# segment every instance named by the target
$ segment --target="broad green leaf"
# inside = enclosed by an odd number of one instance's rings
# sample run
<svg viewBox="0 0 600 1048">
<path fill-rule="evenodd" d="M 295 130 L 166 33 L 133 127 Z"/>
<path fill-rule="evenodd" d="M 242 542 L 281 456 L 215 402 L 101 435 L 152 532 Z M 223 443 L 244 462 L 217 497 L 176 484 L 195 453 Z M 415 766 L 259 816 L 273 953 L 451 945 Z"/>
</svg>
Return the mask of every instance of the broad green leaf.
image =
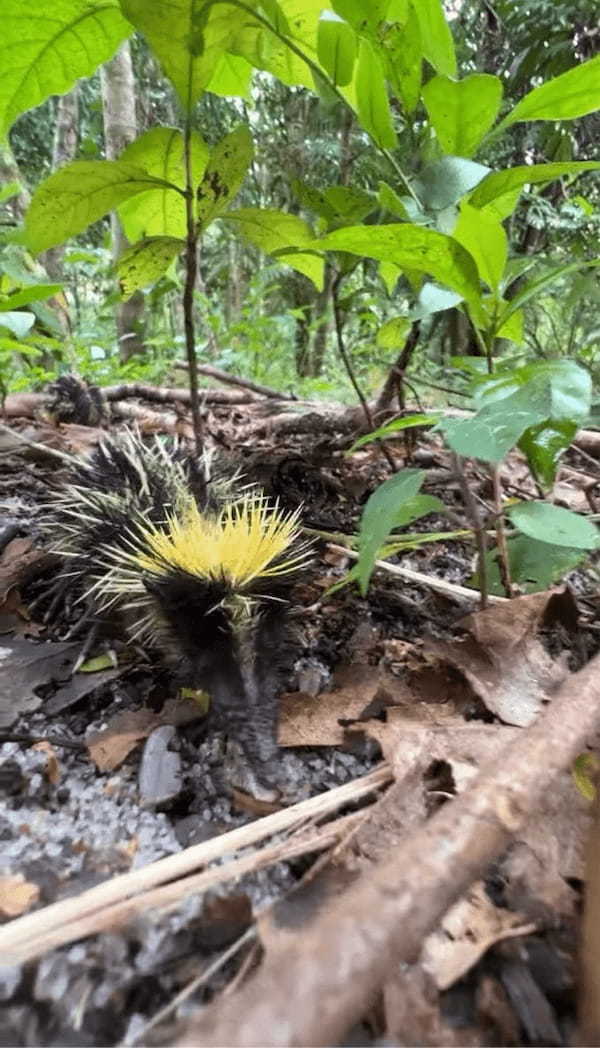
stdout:
<svg viewBox="0 0 600 1048">
<path fill-rule="evenodd" d="M 345 22 L 321 19 L 318 28 L 318 55 L 320 63 L 336 86 L 345 86 L 351 82 L 357 53 L 357 43 L 356 36 L 352 28 Z"/>
<path fill-rule="evenodd" d="M 579 427 L 577 422 L 569 420 L 555 420 L 551 419 L 526 430 L 519 442 L 519 447 L 527 457 L 528 463 L 534 475 L 545 488 L 549 489 L 554 482 L 561 457 L 570 446 Z"/>
<path fill-rule="evenodd" d="M 437 137 L 445 153 L 463 157 L 471 157 L 497 116 L 502 98 L 502 82 L 498 77 L 487 74 L 473 73 L 462 80 L 456 81 L 440 75 L 433 78 L 423 87 L 422 96 Z"/>
<path fill-rule="evenodd" d="M 391 0 L 332 0 L 331 6 L 338 15 L 360 32 L 375 31 L 380 23 L 386 16 Z"/>
<path fill-rule="evenodd" d="M 376 344 L 382 348 L 391 349 L 396 349 L 404 345 L 409 332 L 411 328 L 411 321 L 409 317 L 405 316 L 399 316 L 390 319 L 379 328 L 376 337 Z"/>
<path fill-rule="evenodd" d="M 418 494 L 426 475 L 424 470 L 403 469 L 382 483 L 369 498 L 363 510 L 358 541 L 359 557 L 357 564 L 357 575 L 362 594 L 365 595 L 378 552 L 385 540 L 396 525 L 404 504 Z"/>
<path fill-rule="evenodd" d="M 212 4 L 199 0 L 120 0 L 123 12 L 128 20 L 143 34 L 160 63 L 164 73 L 172 83 L 186 112 L 190 112 L 214 74 L 224 52 L 228 50 L 239 27 L 241 15 L 239 9 L 226 4 Z"/>
<path fill-rule="evenodd" d="M 418 294 L 416 303 L 410 314 L 411 319 L 421 319 L 429 316 L 437 312 L 441 312 L 454 307 L 462 300 L 462 296 L 428 281 L 421 288 Z"/>
<path fill-rule="evenodd" d="M 507 538 L 508 553 L 511 578 L 525 593 L 542 592 L 562 579 L 586 557 L 586 551 L 536 541 L 523 533 Z M 498 552 L 496 548 L 486 553 L 486 558 L 489 592 L 494 595 L 505 596 L 497 560 Z M 476 574 L 469 583 L 479 587 L 479 579 Z"/>
<path fill-rule="evenodd" d="M 223 219 L 261 250 L 276 257 L 279 261 L 291 266 L 311 279 L 319 291 L 323 288 L 324 260 L 315 253 L 301 251 L 304 247 L 314 247 L 314 239 L 312 231 L 305 221 L 297 216 L 272 209 L 246 208 L 228 212 Z"/>
<path fill-rule="evenodd" d="M 208 84 L 206 90 L 223 97 L 234 97 L 249 100 L 251 83 L 254 70 L 252 66 L 244 57 L 229 53 L 224 53 L 218 61 Z"/>
<path fill-rule="evenodd" d="M 379 182 L 378 200 L 382 208 L 388 210 L 392 214 L 402 219 L 407 219 L 408 215 L 405 205 L 394 189 L 384 182 Z"/>
<path fill-rule="evenodd" d="M 121 42 L 131 34 L 131 27 L 122 16 L 117 0 L 56 0 L 46 5 L 39 3 L 28 4 L 21 0 L 2 0 L 1 15 L 2 32 L 0 86 L 0 139 L 4 138 L 15 119 L 23 112 L 39 104 L 50 96 L 64 94 L 81 78 L 91 76 L 100 64 L 111 58 Z"/>
<path fill-rule="evenodd" d="M 456 60 L 452 36 L 445 15 L 441 0 L 411 0 L 411 4 L 417 16 L 419 23 L 424 56 L 438 73 L 452 76 L 456 75 Z"/>
<path fill-rule="evenodd" d="M 29 312 L 9 311 L 0 314 L 0 330 L 5 329 L 9 331 L 18 339 L 23 338 L 29 333 L 35 322 L 35 315 Z M 14 350 L 18 349 L 18 345 L 15 343 Z"/>
<path fill-rule="evenodd" d="M 358 449 L 377 440 L 384 439 L 390 435 L 406 429 L 422 426 L 428 426 L 433 425 L 439 422 L 440 418 L 439 414 L 435 415 L 420 414 L 407 416 L 399 419 L 391 420 L 372 432 L 361 437 L 353 444 L 346 454 L 351 454 Z"/>
<path fill-rule="evenodd" d="M 444 434 L 447 442 L 454 451 L 463 456 L 476 458 L 490 462 L 500 462 L 515 445 L 528 427 L 541 421 L 539 413 L 523 405 L 523 400 L 515 393 L 512 397 L 508 397 L 500 403 L 493 403 L 480 410 L 473 418 L 467 419 L 445 418 L 440 422 L 438 427 Z"/>
<path fill-rule="evenodd" d="M 254 153 L 252 138 L 249 130 L 244 124 L 240 126 L 220 140 L 213 148 L 201 182 L 197 191 L 197 217 L 199 229 L 204 230 L 214 218 L 222 214 L 237 194 L 243 182 Z"/>
<path fill-rule="evenodd" d="M 38 301 L 42 301 L 52 297 L 61 291 L 64 286 L 61 284 L 35 284 L 27 287 L 10 295 L 5 299 L 0 302 L 0 312 L 4 312 L 19 308 L 30 303 Z"/>
<path fill-rule="evenodd" d="M 406 223 L 394 223 L 376 227 L 358 226 L 349 227 L 329 233 L 324 239 L 313 242 L 313 247 L 318 250 L 346 251 L 355 254 L 393 263 L 404 269 L 429 274 L 448 287 L 458 292 L 470 305 L 476 318 L 482 318 L 478 275 L 474 261 L 462 246 L 451 237 L 432 230 Z"/>
<path fill-rule="evenodd" d="M 142 169 L 121 161 L 92 161 L 78 160 L 67 165 L 50 176 L 38 186 L 27 212 L 25 221 L 26 241 L 31 250 L 37 253 L 59 244 L 84 230 L 90 224 L 116 208 L 125 200 L 154 186 L 164 188 L 165 182 L 148 174 Z"/>
<path fill-rule="evenodd" d="M 395 148 L 397 142 L 393 124 L 381 58 L 368 40 L 361 38 L 354 85 L 357 101 L 357 111 L 361 124 L 377 145 L 383 148 Z"/>
<path fill-rule="evenodd" d="M 407 113 L 412 115 L 418 104 L 421 90 L 423 57 L 420 22 L 414 8 L 410 7 L 406 21 L 401 25 L 393 25 L 387 29 L 382 40 L 383 51 L 385 55 L 387 76 L 393 89 L 400 97 Z"/>
<path fill-rule="evenodd" d="M 323 195 L 328 204 L 333 208 L 336 213 L 344 219 L 346 223 L 359 222 L 377 208 L 377 201 L 371 194 L 359 189 L 354 189 L 343 186 L 333 186 L 323 190 Z"/>
<path fill-rule="evenodd" d="M 392 295 L 395 289 L 398 280 L 402 272 L 401 268 L 391 262 L 381 261 L 379 264 L 379 273 L 387 291 L 388 295 Z"/>
<path fill-rule="evenodd" d="M 524 534 L 537 541 L 553 545 L 582 550 L 592 550 L 598 548 L 600 540 L 597 526 L 586 518 L 569 510 L 544 502 L 533 501 L 512 506 L 507 511 L 514 525 Z"/>
<path fill-rule="evenodd" d="M 507 403 L 507 399 L 517 393 L 521 396 L 524 405 L 528 402 L 533 410 L 540 415 L 540 421 L 551 418 L 555 420 L 571 420 L 581 423 L 587 418 L 591 401 L 592 384 L 588 371 L 573 360 L 565 359 L 526 365 L 520 368 L 501 371 L 480 381 L 475 391 L 476 404 L 484 407 L 499 401 Z"/>
<path fill-rule="evenodd" d="M 600 167 L 600 161 L 575 161 L 566 163 L 553 163 L 533 165 L 524 165 L 488 174 L 470 196 L 469 202 L 473 207 L 481 208 L 506 195 L 521 189 L 524 185 L 549 182 L 557 178 L 570 175 L 575 176 L 585 171 L 596 170 Z"/>
<path fill-rule="evenodd" d="M 478 210 L 463 201 L 458 221 L 452 236 L 467 249 L 476 262 L 480 277 L 492 291 L 497 289 L 504 273 L 508 255 L 508 242 L 503 226 L 489 214 Z"/>
<path fill-rule="evenodd" d="M 510 315 L 497 329 L 495 333 L 495 337 L 502 338 L 513 341 L 518 345 L 522 345 L 524 338 L 524 315 L 522 310 L 517 310 Z"/>
<path fill-rule="evenodd" d="M 440 160 L 424 168 L 420 175 L 417 186 L 417 192 L 423 202 L 427 207 L 437 211 L 444 209 L 457 202 L 474 188 L 489 172 L 489 168 L 470 160 L 457 157 L 445 157 Z"/>
<path fill-rule="evenodd" d="M 503 120 L 496 130 L 498 133 L 516 122 L 538 120 L 560 120 L 577 118 L 593 112 L 600 108 L 600 56 L 596 56 L 532 90 L 525 96 Z"/>
<path fill-rule="evenodd" d="M 292 182 L 292 188 L 300 203 L 307 209 L 324 218 L 329 226 L 335 222 L 337 215 L 335 208 L 328 202 L 323 192 L 304 182 L 294 178 Z"/>
<path fill-rule="evenodd" d="M 158 280 L 166 271 L 171 263 L 181 252 L 185 246 L 185 240 L 171 237 L 154 237 L 140 241 L 124 251 L 117 262 L 117 268 L 122 295 L 126 300 L 138 290 Z"/>
<path fill-rule="evenodd" d="M 119 208 L 119 213 L 127 239 L 133 243 L 145 237 L 184 237 L 186 233 L 186 209 L 183 195 L 162 184 L 156 188 L 125 201 Z M 129 145 L 121 155 L 120 160 L 137 166 L 149 174 L 184 190 L 186 185 L 183 136 L 179 130 L 167 127 L 155 127 L 146 132 Z M 209 148 L 197 132 L 192 132 L 190 140 L 190 150 L 193 185 L 197 185 L 204 173 L 209 155 Z"/>
</svg>

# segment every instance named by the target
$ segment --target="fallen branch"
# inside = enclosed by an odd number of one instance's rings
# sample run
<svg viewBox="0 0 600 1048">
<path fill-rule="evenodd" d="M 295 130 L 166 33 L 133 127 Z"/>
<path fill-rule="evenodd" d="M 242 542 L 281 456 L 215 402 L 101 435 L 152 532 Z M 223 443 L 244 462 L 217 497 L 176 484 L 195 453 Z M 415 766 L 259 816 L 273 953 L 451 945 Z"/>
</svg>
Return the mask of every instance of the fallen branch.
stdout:
<svg viewBox="0 0 600 1048">
<path fill-rule="evenodd" d="M 198 373 L 213 378 L 225 384 L 237 386 L 251 391 L 266 397 L 281 400 L 295 401 L 296 397 L 292 394 L 287 394 L 269 387 L 241 377 L 233 375 L 220 369 L 216 368 L 211 365 L 202 364 L 198 366 Z M 187 371 L 188 367 L 187 362 L 178 360 L 173 364 L 176 368 Z"/>
<path fill-rule="evenodd" d="M 206 890 L 219 882 L 250 871 L 257 856 L 251 855 L 202 873 L 196 872 L 212 861 L 228 856 L 276 833 L 293 830 L 305 825 L 307 819 L 321 817 L 362 798 L 391 781 L 391 771 L 385 764 L 366 776 L 275 813 L 129 873 L 123 874 L 74 898 L 67 899 L 15 920 L 0 929 L 0 956 L 4 965 L 26 962 L 57 946 L 71 942 L 109 926 L 113 922 L 125 919 L 141 909 L 174 903 L 193 891 Z M 339 831 L 325 825 L 321 843 L 314 841 L 318 848 L 328 846 Z M 281 845 L 274 845 L 263 865 L 281 859 Z M 300 842 L 287 842 L 295 853 Z"/>
<path fill-rule="evenodd" d="M 220 997 L 189 1025 L 177 1048 L 205 1046 L 274 1046 L 337 1044 L 370 1007 L 391 971 L 403 962 L 413 962 L 423 942 L 445 912 L 503 851 L 513 835 L 522 828 L 559 773 L 568 766 L 600 727 L 600 656 L 596 656 L 585 668 L 565 682 L 541 717 L 507 746 L 467 792 L 447 803 L 382 864 L 366 873 L 341 896 L 331 899 L 308 926 L 273 941 L 259 972 L 231 997 Z"/>
</svg>

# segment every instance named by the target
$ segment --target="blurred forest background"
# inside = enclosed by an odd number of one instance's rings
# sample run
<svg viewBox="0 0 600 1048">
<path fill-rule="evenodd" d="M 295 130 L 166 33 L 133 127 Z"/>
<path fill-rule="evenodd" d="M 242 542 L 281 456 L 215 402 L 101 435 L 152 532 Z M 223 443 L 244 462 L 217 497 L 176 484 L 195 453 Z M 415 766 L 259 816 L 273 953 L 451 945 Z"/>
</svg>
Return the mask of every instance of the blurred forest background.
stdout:
<svg viewBox="0 0 600 1048">
<path fill-rule="evenodd" d="M 38 389 L 63 371 L 76 370 L 99 384 L 129 381 L 184 383 L 185 377 L 171 366 L 184 356 L 182 259 L 176 259 L 156 284 L 122 302 L 113 263 L 123 247 L 123 233 L 116 215 L 97 221 L 65 247 L 53 247 L 34 260 L 15 234 L 36 186 L 55 169 L 74 159 L 114 158 L 127 143 L 156 125 L 181 126 L 178 100 L 142 37 L 135 33 L 98 72 L 63 96 L 50 99 L 16 119 L 0 158 L 1 193 L 0 300 L 41 281 L 63 286 L 54 296 L 27 304 L 36 321 L 28 331 L 3 330 L 0 353 L 4 392 Z M 263 253 L 217 221 L 202 238 L 195 301 L 197 350 L 201 361 L 300 396 L 350 402 L 356 397 L 339 357 L 332 302 L 336 273 L 333 257 L 327 257 L 322 291 L 301 273 Z M 357 222 L 382 222 L 380 182 L 390 177 L 389 167 L 352 112 L 330 92 L 287 85 L 266 72 L 254 71 L 242 98 L 205 92 L 194 109 L 193 126 L 210 146 L 243 122 L 251 128 L 256 154 L 235 206 L 272 208 L 303 217 L 319 232 L 318 209 L 335 208 L 340 186 L 354 193 L 339 200 L 349 222 L 353 198 Z M 505 84 L 504 112 L 535 87 L 599 53 L 598 0 L 451 0 L 444 5 L 456 51 L 459 78 L 475 71 L 496 74 Z M 336 307 L 355 374 L 367 395 L 381 386 L 398 351 L 398 341 L 380 334 L 387 321 L 399 315 L 422 321 L 406 381 L 419 399 L 430 404 L 460 403 L 460 378 L 450 364 L 452 357 L 481 353 L 463 313 L 456 308 L 415 310 L 410 274 L 384 282 L 378 262 L 361 258 L 345 279 Z M 505 297 L 515 293 L 525 271 L 529 280 L 540 268 L 596 257 L 600 224 L 600 183 L 597 172 L 584 172 L 575 181 L 569 176 L 526 188 L 506 224 L 513 283 Z M 503 350 L 516 364 L 569 357 L 587 366 L 595 379 L 600 361 L 600 285 L 595 267 L 567 272 L 525 305 L 522 330 Z M 600 136 L 599 112 L 575 120 L 519 123 L 480 148 L 476 160 L 492 169 L 594 158 Z M 440 154 L 421 102 L 410 117 L 391 93 L 390 106 L 402 169 L 415 180 Z"/>
</svg>

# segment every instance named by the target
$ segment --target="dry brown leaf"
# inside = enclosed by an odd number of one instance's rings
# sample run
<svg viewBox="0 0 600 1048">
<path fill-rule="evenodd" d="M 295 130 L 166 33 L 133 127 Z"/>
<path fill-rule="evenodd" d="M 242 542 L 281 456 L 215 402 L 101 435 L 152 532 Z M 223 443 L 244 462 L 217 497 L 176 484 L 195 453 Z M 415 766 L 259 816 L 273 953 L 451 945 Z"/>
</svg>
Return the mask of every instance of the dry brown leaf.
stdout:
<svg viewBox="0 0 600 1048">
<path fill-rule="evenodd" d="M 565 657 L 553 660 L 536 635 L 541 627 L 561 618 L 570 628 L 576 617 L 575 606 L 569 592 L 560 593 L 539 593 L 517 598 L 468 616 L 459 623 L 467 633 L 465 639 L 452 642 L 433 640 L 427 642 L 427 647 L 443 660 L 458 668 L 488 709 L 506 723 L 523 727 L 532 723 L 542 706 L 568 675 Z"/>
<path fill-rule="evenodd" d="M 524 915 L 496 907 L 487 894 L 483 882 L 476 882 L 465 896 L 446 913 L 439 926 L 424 942 L 421 957 L 423 968 L 430 974 L 439 990 L 446 990 L 466 973 L 494 943 L 515 935 L 528 934 L 535 930 L 535 925 L 527 921 Z"/>
<path fill-rule="evenodd" d="M 300 692 L 287 694 L 282 696 L 278 735 L 279 744 L 283 746 L 315 746 L 338 745 L 344 742 L 345 734 L 344 722 L 356 721 L 376 698 L 382 686 L 381 674 L 376 667 L 358 665 L 349 668 L 350 681 L 342 686 L 315 696 Z"/>
<path fill-rule="evenodd" d="M 0 915 L 7 918 L 17 917 L 24 913 L 38 900 L 40 893 L 39 886 L 32 882 L 28 882 L 22 874 L 0 877 Z"/>
<path fill-rule="evenodd" d="M 89 754 L 99 770 L 103 772 L 115 770 L 124 761 L 131 751 L 161 723 L 157 714 L 147 708 L 121 713 L 112 718 L 107 727 L 100 731 L 92 733 L 85 741 Z"/>
<path fill-rule="evenodd" d="M 13 539 L 7 544 L 0 557 L 0 603 L 4 602 L 9 592 L 31 576 L 34 567 L 39 570 L 42 561 L 49 561 L 49 552 L 34 548 L 33 539 L 29 537 L 23 538 L 18 537 Z"/>
<path fill-rule="evenodd" d="M 56 785 L 60 782 L 61 776 L 60 765 L 53 747 L 46 739 L 32 745 L 32 749 L 46 754 L 47 758 L 45 770 L 45 776 L 52 785 Z"/>
</svg>

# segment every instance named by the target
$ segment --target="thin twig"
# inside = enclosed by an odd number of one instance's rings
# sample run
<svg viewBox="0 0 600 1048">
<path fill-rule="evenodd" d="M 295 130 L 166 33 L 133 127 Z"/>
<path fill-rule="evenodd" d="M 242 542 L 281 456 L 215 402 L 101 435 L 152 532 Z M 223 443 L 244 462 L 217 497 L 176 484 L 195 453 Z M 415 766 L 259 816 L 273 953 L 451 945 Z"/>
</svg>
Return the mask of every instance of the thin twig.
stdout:
<svg viewBox="0 0 600 1048">
<path fill-rule="evenodd" d="M 479 579 L 479 586 L 481 609 L 487 607 L 489 600 L 486 554 L 486 535 L 478 504 L 469 486 L 464 470 L 463 458 L 453 451 L 452 458 L 454 470 L 458 478 L 466 510 L 472 524 L 477 547 L 477 567 Z"/>
<path fill-rule="evenodd" d="M 368 402 L 359 385 L 346 349 L 343 333 L 343 327 L 338 292 L 343 277 L 343 273 L 337 273 L 332 283 L 331 290 L 337 344 L 339 353 L 350 381 L 361 405 L 369 430 L 373 431 L 376 427 Z M 380 447 L 392 471 L 396 472 L 398 467 L 393 456 L 384 441 L 378 439 L 376 442 Z"/>
<path fill-rule="evenodd" d="M 162 1008 L 132 1037 L 121 1042 L 120 1048 L 132 1048 L 147 1036 L 150 1031 L 169 1017 L 173 1012 L 202 986 L 206 984 L 228 961 L 236 955 L 245 944 L 256 938 L 256 926 L 252 925 L 247 931 L 228 948 L 215 959 L 213 963 L 206 968 L 195 977 L 169 1002 Z"/>
</svg>

